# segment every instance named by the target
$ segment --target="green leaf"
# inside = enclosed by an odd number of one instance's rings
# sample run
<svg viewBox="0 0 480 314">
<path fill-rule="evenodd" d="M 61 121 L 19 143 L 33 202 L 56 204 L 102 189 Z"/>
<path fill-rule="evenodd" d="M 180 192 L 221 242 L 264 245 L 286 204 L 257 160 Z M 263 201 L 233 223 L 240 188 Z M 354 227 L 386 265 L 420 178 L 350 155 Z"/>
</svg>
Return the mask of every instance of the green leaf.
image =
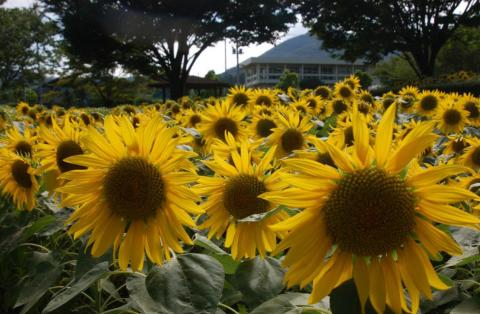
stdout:
<svg viewBox="0 0 480 314">
<path fill-rule="evenodd" d="M 146 286 L 151 298 L 164 307 L 168 313 L 214 313 L 219 302 L 224 284 L 224 273 L 222 265 L 212 257 L 202 254 L 186 254 L 178 256 L 160 267 L 155 266 L 148 274 L 146 280 Z"/>
<path fill-rule="evenodd" d="M 282 281 L 284 272 L 278 260 L 268 257 L 263 259 L 259 257 L 251 260 L 248 260 L 240 264 L 235 275 L 238 288 L 244 296 L 244 302 L 251 306 L 255 306 L 275 297 L 282 291 L 283 287 Z"/>
<path fill-rule="evenodd" d="M 29 279 L 24 282 L 21 289 L 15 305 L 14 307 L 18 307 L 24 305 L 22 309 L 21 313 L 26 313 L 35 305 L 54 283 L 61 273 L 58 261 L 53 256 L 51 253 L 46 253 L 34 252 L 32 258 L 33 263 L 31 272 L 29 275 Z"/>
<path fill-rule="evenodd" d="M 450 314 L 465 314 L 480 313 L 480 296 L 477 295 L 469 299 L 465 300 L 456 306 L 451 310 Z"/>
<path fill-rule="evenodd" d="M 128 279 L 127 284 L 127 289 L 129 292 L 129 296 L 134 305 L 136 305 L 133 307 L 144 313 L 168 313 L 167 309 L 164 308 L 162 304 L 158 303 L 152 299 L 147 290 L 145 282 L 145 278 L 141 277 L 136 277 Z"/>
<path fill-rule="evenodd" d="M 22 241 L 24 241 L 28 239 L 35 234 L 40 232 L 45 229 L 56 221 L 56 217 L 52 215 L 47 215 L 40 218 L 33 223 L 33 224 L 26 228 L 22 235 Z"/>
<path fill-rule="evenodd" d="M 271 210 L 263 213 L 257 214 L 253 214 L 241 219 L 237 219 L 237 222 L 240 223 L 245 223 L 258 222 L 263 220 L 276 214 L 281 210 L 283 210 L 283 206 L 277 206 Z"/>
<path fill-rule="evenodd" d="M 103 262 L 98 264 L 85 274 L 76 282 L 70 287 L 67 287 L 58 294 L 49 302 L 45 308 L 42 313 L 47 313 L 52 311 L 58 308 L 66 303 L 85 290 L 103 276 L 108 273 L 108 262 Z"/>
<path fill-rule="evenodd" d="M 227 253 L 210 240 L 202 235 L 196 234 L 194 241 L 194 245 L 204 248 L 208 253 L 211 256 L 221 263 L 224 268 L 225 274 L 234 274 L 241 262 L 236 261 Z"/>
<path fill-rule="evenodd" d="M 107 262 L 111 260 L 111 249 L 106 253 L 100 257 L 96 258 L 91 255 L 90 248 L 85 249 L 86 244 L 83 244 L 78 253 L 77 258 L 75 271 L 74 278 L 76 282 L 85 274 L 94 267 L 94 266 L 103 262 Z"/>
<path fill-rule="evenodd" d="M 349 280 L 344 283 L 338 287 L 333 290 L 330 295 L 330 308 L 333 314 L 349 313 L 354 314 L 362 314 L 360 303 L 355 284 L 353 280 Z M 365 308 L 365 314 L 376 314 L 372 307 L 368 299 Z"/>
<path fill-rule="evenodd" d="M 269 313 L 282 314 L 321 314 L 330 313 L 326 308 L 326 304 L 322 304 L 308 305 L 309 294 L 301 293 L 294 293 L 290 292 L 285 294 L 280 295 L 263 303 L 252 311 L 251 310 L 250 314 L 265 314 Z"/>
</svg>

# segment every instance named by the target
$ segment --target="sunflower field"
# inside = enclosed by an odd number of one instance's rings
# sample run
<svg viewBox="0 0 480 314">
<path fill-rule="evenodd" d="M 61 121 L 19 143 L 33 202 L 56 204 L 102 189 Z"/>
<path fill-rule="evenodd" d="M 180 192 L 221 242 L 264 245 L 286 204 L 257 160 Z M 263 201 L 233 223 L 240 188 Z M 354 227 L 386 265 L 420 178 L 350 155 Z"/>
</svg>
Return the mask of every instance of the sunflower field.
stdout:
<svg viewBox="0 0 480 314">
<path fill-rule="evenodd" d="M 409 87 L 374 98 L 353 75 L 331 87 L 320 86 L 313 90 L 248 89 L 241 86 L 232 87 L 225 98 L 191 99 L 187 97 L 158 104 L 126 105 L 113 108 L 50 108 L 24 103 L 0 109 L 0 313 L 176 313 L 255 314 L 266 313 L 480 313 L 480 214 L 480 99 L 468 94 L 451 94 Z"/>
</svg>

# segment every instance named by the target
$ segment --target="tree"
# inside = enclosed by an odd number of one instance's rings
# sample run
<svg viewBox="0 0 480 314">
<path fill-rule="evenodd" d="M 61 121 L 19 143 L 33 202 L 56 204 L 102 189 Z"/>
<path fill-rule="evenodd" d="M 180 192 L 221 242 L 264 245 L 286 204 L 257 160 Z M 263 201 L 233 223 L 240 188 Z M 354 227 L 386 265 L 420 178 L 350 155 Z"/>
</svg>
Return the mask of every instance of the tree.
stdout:
<svg viewBox="0 0 480 314">
<path fill-rule="evenodd" d="M 289 71 L 290 70 L 285 70 L 281 76 L 280 75 L 279 81 L 276 85 L 275 87 L 281 89 L 285 91 L 290 87 L 297 88 L 299 87 L 299 78 L 297 73 Z"/>
<path fill-rule="evenodd" d="M 37 8 L 21 9 L 16 8 L 12 9 L 0 8 L 0 85 L 2 89 L 13 87 L 16 83 L 22 85 L 26 82 L 44 77 L 48 70 L 52 70 L 54 66 L 51 62 L 57 60 L 51 56 L 55 53 L 56 43 L 54 37 L 56 31 L 55 24 L 46 20 L 39 12 Z"/>
<path fill-rule="evenodd" d="M 480 27 L 473 28 L 465 27 L 460 27 L 448 41 L 441 50 L 438 57 L 437 68 L 437 72 L 445 74 L 461 71 L 470 71 L 480 73 Z"/>
<path fill-rule="evenodd" d="M 218 80 L 218 76 L 216 74 L 214 70 L 210 70 L 206 73 L 205 78 L 207 79 L 214 80 Z"/>
<path fill-rule="evenodd" d="M 277 39 L 281 33 L 288 30 L 288 24 L 297 21 L 294 12 L 278 0 L 247 0 L 243 1 L 233 0 L 213 0 L 183 1 L 177 0 L 151 1 L 107 0 L 103 1 L 83 0 L 41 0 L 47 5 L 47 9 L 58 16 L 63 28 L 63 34 L 72 54 L 78 55 L 86 62 L 117 63 L 128 69 L 134 69 L 154 79 L 166 78 L 170 83 L 172 97 L 176 98 L 185 94 L 185 82 L 197 59 L 206 48 L 221 40 L 228 38 L 242 46 L 252 43 L 271 42 Z"/>
<path fill-rule="evenodd" d="M 302 17 L 304 24 L 311 28 L 312 32 L 322 39 L 324 48 L 335 50 L 343 49 L 342 57 L 347 60 L 352 61 L 363 57 L 374 64 L 389 54 L 399 54 L 409 63 L 419 77 L 432 76 L 434 72 L 435 61 L 439 52 L 458 27 L 463 25 L 470 26 L 480 25 L 480 0 L 370 0 L 290 0 Z"/>
</svg>

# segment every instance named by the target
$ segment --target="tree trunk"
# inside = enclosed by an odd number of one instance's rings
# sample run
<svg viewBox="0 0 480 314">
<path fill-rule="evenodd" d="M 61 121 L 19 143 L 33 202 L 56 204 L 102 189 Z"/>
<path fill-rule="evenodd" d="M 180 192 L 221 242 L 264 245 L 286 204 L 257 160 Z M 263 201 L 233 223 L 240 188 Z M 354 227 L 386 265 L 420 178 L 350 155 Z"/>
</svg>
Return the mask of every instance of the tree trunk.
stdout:
<svg viewBox="0 0 480 314">
<path fill-rule="evenodd" d="M 170 98 L 175 100 L 185 95 L 186 93 L 186 78 L 173 77 L 169 77 L 170 89 Z"/>
</svg>

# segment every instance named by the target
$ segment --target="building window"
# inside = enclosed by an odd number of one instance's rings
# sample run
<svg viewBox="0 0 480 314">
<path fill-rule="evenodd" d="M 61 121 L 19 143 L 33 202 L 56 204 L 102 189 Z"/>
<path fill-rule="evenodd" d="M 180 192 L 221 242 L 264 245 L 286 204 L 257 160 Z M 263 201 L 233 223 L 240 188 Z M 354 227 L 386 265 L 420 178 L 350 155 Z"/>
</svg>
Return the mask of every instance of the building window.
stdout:
<svg viewBox="0 0 480 314">
<path fill-rule="evenodd" d="M 270 65 L 269 68 L 269 73 L 272 74 L 282 74 L 284 71 L 284 66 L 282 65 Z"/>
<path fill-rule="evenodd" d="M 290 72 L 299 73 L 300 71 L 300 66 L 298 65 L 286 65 L 286 70 L 289 70 Z"/>
<path fill-rule="evenodd" d="M 336 81 L 336 77 L 332 75 L 322 75 L 320 78 L 321 81 L 326 82 L 332 82 Z"/>
<path fill-rule="evenodd" d="M 318 70 L 318 66 L 316 65 L 304 65 L 303 69 L 303 73 L 306 74 L 311 74 L 318 75 L 319 71 Z"/>
<path fill-rule="evenodd" d="M 351 66 L 338 66 L 337 69 L 337 74 L 342 75 L 348 75 L 353 73 L 353 67 Z"/>
<path fill-rule="evenodd" d="M 321 68 L 321 73 L 324 74 L 334 74 L 334 66 L 330 65 L 322 65 Z"/>
</svg>

